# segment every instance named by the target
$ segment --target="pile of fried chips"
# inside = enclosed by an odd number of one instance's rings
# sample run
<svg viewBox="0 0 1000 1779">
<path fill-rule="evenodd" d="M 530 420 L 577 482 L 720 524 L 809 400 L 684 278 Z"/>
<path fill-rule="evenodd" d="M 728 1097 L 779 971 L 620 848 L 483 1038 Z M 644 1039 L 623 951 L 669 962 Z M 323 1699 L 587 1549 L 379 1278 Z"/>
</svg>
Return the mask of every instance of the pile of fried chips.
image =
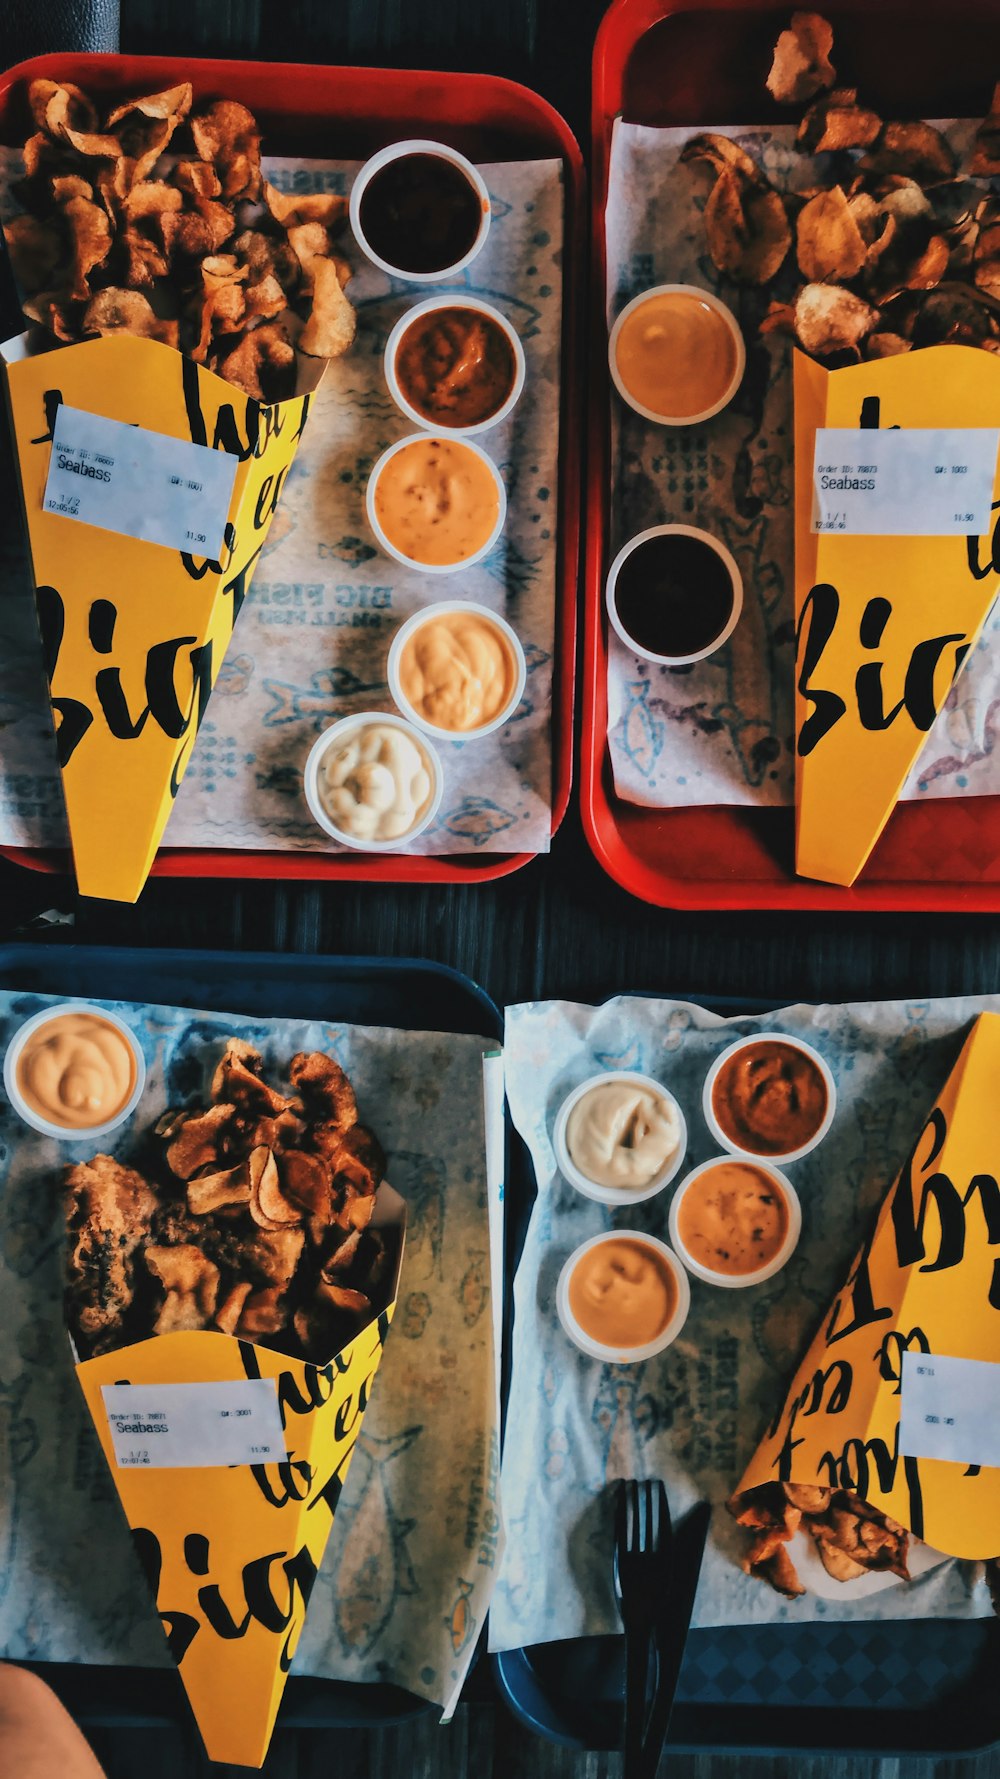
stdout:
<svg viewBox="0 0 1000 1779">
<path fill-rule="evenodd" d="M 92 101 L 76 86 L 36 78 L 27 94 L 36 129 L 24 145 L 25 174 L 15 189 L 24 211 L 4 225 L 8 248 L 28 319 L 37 325 L 36 349 L 125 330 L 178 348 L 257 400 L 275 401 L 296 393 L 299 353 L 324 360 L 344 354 L 354 337 L 356 317 L 343 289 L 352 272 L 334 245 L 348 220 L 346 199 L 332 194 L 282 195 L 261 176 L 259 129 L 252 114 L 237 101 L 220 99 L 193 113 L 190 83 L 114 105 L 102 119 Z"/>
<path fill-rule="evenodd" d="M 941 133 L 925 122 L 889 123 L 858 101 L 856 89 L 835 86 L 832 27 L 816 13 L 796 13 L 778 40 L 767 86 L 778 103 L 809 105 L 798 127 L 797 144 L 806 155 L 826 157 L 815 170 L 823 180 L 804 192 L 779 193 L 750 154 L 727 138 L 705 132 L 684 145 L 681 161 L 707 164 L 716 176 L 704 213 L 709 250 L 716 267 L 740 283 L 766 286 L 794 260 L 797 277 L 763 317 L 759 331 L 788 333 L 810 356 L 834 366 L 952 341 L 1000 352 L 1000 202 L 987 181 L 1000 170 L 1000 84 L 964 169 Z"/>
<path fill-rule="evenodd" d="M 297 1054 L 290 1065 L 291 1094 L 283 1095 L 263 1080 L 261 1058 L 248 1044 L 232 1038 L 215 1072 L 208 1108 L 167 1113 L 158 1124 L 141 1172 L 103 1154 L 67 1170 L 68 1221 L 67 1318 L 82 1357 L 107 1352 L 155 1334 L 211 1328 L 322 1363 L 328 1361 L 384 1303 L 393 1278 L 393 1259 L 380 1232 L 369 1227 L 386 1161 L 376 1137 L 358 1121 L 354 1091 L 340 1066 L 323 1052 Z"/>
<path fill-rule="evenodd" d="M 820 1486 L 768 1483 L 734 1496 L 727 1506 L 739 1524 L 754 1533 L 753 1542 L 741 1566 L 747 1574 L 761 1578 L 789 1599 L 805 1593 L 787 1547 L 800 1528 L 811 1536 L 824 1567 L 835 1580 L 843 1582 L 858 1578 L 867 1572 L 888 1572 L 909 1581 L 907 1558 L 910 1534 L 893 1520 L 852 1493 Z"/>
</svg>

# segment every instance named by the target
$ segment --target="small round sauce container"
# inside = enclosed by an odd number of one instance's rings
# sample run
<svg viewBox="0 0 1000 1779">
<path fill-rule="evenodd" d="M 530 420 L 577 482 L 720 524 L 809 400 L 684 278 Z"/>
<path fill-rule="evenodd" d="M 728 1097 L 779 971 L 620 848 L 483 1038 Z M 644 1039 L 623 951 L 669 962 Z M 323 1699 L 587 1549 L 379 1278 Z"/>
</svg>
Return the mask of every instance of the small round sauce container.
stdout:
<svg viewBox="0 0 1000 1779">
<path fill-rule="evenodd" d="M 563 1330 L 583 1354 L 608 1363 L 637 1363 L 653 1357 L 673 1343 L 683 1326 L 690 1308 L 690 1287 L 684 1268 L 668 1246 L 654 1237 L 629 1231 L 614 1231 L 591 1238 L 576 1249 L 563 1266 L 557 1283 L 556 1308 Z"/>
<path fill-rule="evenodd" d="M 564 1100 L 557 1115 L 552 1139 L 559 1171 L 582 1195 L 608 1206 L 624 1206 L 644 1202 L 663 1190 L 678 1173 L 686 1152 L 687 1130 L 683 1112 L 672 1094 L 655 1079 L 631 1071 L 607 1071 L 585 1080 Z"/>
<path fill-rule="evenodd" d="M 482 738 L 498 729 L 513 715 L 523 696 L 527 673 L 524 650 L 511 626 L 485 606 L 470 601 L 438 602 L 410 616 L 395 635 L 388 655 L 387 676 L 391 695 L 404 716 L 429 735 L 447 740 Z"/>
<path fill-rule="evenodd" d="M 616 319 L 609 338 L 609 369 L 616 388 L 624 401 L 644 418 L 663 425 L 684 426 L 703 422 L 722 410 L 736 394 L 745 370 L 745 347 L 741 331 L 729 308 L 712 293 L 690 284 L 664 284 L 647 289 L 629 302 Z"/>
<path fill-rule="evenodd" d="M 811 1152 L 828 1133 L 836 1111 L 836 1083 L 827 1062 L 814 1048 L 802 1040 L 775 1033 L 759 1033 L 736 1040 L 716 1058 L 706 1078 L 703 1094 L 704 1117 L 714 1137 L 730 1152 L 784 1164 L 794 1162 Z"/>
<path fill-rule="evenodd" d="M 688 1271 L 703 1281 L 729 1289 L 746 1287 L 767 1280 L 783 1268 L 798 1243 L 801 1227 L 801 1206 L 792 1184 L 774 1167 L 759 1160 L 725 1155 L 705 1162 L 687 1175 L 671 1199 L 669 1215 L 670 1240 Z"/>
<path fill-rule="evenodd" d="M 350 223 L 354 236 L 369 259 L 387 273 L 415 283 L 432 283 L 451 278 L 466 268 L 483 248 L 489 230 L 491 211 L 488 189 L 474 164 L 457 151 L 432 140 L 410 139 L 384 147 L 365 163 L 354 181 L 349 200 Z"/>
<path fill-rule="evenodd" d="M 439 296 L 425 300 L 402 315 L 388 337 L 383 368 L 390 393 L 400 410 L 418 425 L 468 437 L 496 426 L 510 414 L 524 389 L 526 357 L 518 334 L 497 308 L 470 296 Z"/>
<path fill-rule="evenodd" d="M 451 573 L 470 567 L 488 555 L 501 535 L 506 517 L 506 491 L 498 469 L 486 452 L 472 440 L 423 432 L 407 436 L 386 450 L 374 465 L 366 490 L 366 508 L 369 524 L 382 550 L 401 564 L 435 574 Z"/>
<path fill-rule="evenodd" d="M 66 1142 L 104 1138 L 133 1115 L 143 1092 L 146 1071 L 143 1050 L 133 1029 L 118 1015 L 83 1001 L 57 1004 L 34 1015 L 17 1029 L 5 1053 L 3 1073 L 5 1092 L 22 1121 L 41 1134 Z"/>
<path fill-rule="evenodd" d="M 743 605 L 742 579 L 735 560 L 725 546 L 707 532 L 686 525 L 674 524 L 653 527 L 635 536 L 619 551 L 607 575 L 606 598 L 609 621 L 624 644 L 634 653 L 654 663 L 669 666 L 686 666 L 710 656 L 728 640 L 737 624 Z"/>
<path fill-rule="evenodd" d="M 400 716 L 379 711 L 344 717 L 320 734 L 309 753 L 304 773 L 304 790 L 311 813 L 324 832 L 347 847 L 366 852 L 399 852 L 431 824 L 441 803 L 444 779 L 440 759 L 427 737 Z"/>
</svg>

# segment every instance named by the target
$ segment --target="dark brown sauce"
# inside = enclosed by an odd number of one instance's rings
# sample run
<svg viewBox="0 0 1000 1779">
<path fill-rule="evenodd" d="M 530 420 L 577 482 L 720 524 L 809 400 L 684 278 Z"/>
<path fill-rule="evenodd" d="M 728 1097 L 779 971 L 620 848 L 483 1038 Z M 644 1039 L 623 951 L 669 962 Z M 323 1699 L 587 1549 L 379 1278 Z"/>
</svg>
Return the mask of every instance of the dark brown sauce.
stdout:
<svg viewBox="0 0 1000 1779">
<path fill-rule="evenodd" d="M 617 577 L 613 598 L 621 622 L 631 638 L 642 648 L 661 656 L 686 657 L 708 648 L 723 631 L 733 612 L 734 590 L 731 574 L 721 557 L 708 544 L 683 534 L 659 535 L 638 546 L 625 558 Z"/>
<path fill-rule="evenodd" d="M 417 152 L 390 161 L 372 176 L 361 197 L 359 215 L 361 228 L 369 245 L 382 260 L 404 272 L 425 273 L 440 271 L 463 259 L 475 242 L 484 213 L 479 195 L 461 168 L 439 155 Z"/>
</svg>

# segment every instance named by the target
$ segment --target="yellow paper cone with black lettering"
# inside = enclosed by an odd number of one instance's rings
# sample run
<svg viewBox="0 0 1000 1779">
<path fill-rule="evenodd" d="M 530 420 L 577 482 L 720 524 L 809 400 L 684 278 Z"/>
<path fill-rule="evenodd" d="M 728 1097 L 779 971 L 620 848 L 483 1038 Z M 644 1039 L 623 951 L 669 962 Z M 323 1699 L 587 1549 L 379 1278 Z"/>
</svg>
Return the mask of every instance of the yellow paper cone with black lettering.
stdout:
<svg viewBox="0 0 1000 1779">
<path fill-rule="evenodd" d="M 264 1761 L 288 1671 L 292 1662 L 395 1307 L 393 1303 L 325 1365 L 310 1364 L 215 1331 L 165 1334 L 77 1364 L 78 1376 L 208 1755 L 214 1761 L 258 1768 Z M 117 1466 L 103 1393 L 104 1385 L 190 1385 L 261 1378 L 275 1380 L 287 1455 L 285 1462 L 182 1468 Z M 405 1216 L 403 1201 L 384 1185 L 378 1195 L 375 1223 L 396 1233 L 398 1256 L 391 1298 L 395 1295 Z"/>
<path fill-rule="evenodd" d="M 979 1016 L 896 1181 L 794 1378 L 785 1400 L 741 1480 L 739 1493 L 765 1483 L 788 1482 L 850 1490 L 941 1552 L 967 1559 L 983 1559 L 1000 1553 L 1000 1468 L 921 1454 L 900 1437 L 901 1405 L 907 1390 L 903 1354 L 926 1354 L 1000 1363 L 1000 1156 L 996 1111 L 1000 1058 L 1000 1015 Z"/>
<path fill-rule="evenodd" d="M 850 535 L 812 531 L 817 428 L 994 429 L 1000 421 L 1000 362 L 994 355 L 972 347 L 940 346 L 830 371 L 796 352 L 794 366 L 795 441 L 796 777 L 796 871 L 803 876 L 842 885 L 852 885 L 868 859 L 961 666 L 973 648 L 1000 585 L 1000 552 L 991 537 Z M 993 490 L 994 508 L 1000 501 L 1000 484 Z"/>
<path fill-rule="evenodd" d="M 9 342 L 3 354 L 75 870 L 81 894 L 134 903 L 145 882 L 191 754 L 194 740 L 308 415 L 309 391 L 270 406 L 259 403 L 165 344 L 120 333 L 27 357 L 20 341 Z M 61 404 L 172 439 L 227 452 L 237 463 L 229 511 L 214 515 L 223 546 L 216 557 L 181 537 L 170 547 L 43 508 L 56 417 Z M 156 503 L 160 484 L 151 475 L 147 500 Z M 326 365 L 316 359 L 311 375 L 317 384 Z"/>
</svg>

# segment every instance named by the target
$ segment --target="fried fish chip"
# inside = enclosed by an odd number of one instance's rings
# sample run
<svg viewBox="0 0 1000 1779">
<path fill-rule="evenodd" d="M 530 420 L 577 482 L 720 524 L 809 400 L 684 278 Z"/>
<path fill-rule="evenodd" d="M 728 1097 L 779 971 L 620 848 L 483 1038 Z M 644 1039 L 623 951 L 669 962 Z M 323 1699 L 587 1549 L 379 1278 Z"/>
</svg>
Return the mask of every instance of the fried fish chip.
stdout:
<svg viewBox="0 0 1000 1779">
<path fill-rule="evenodd" d="M 772 64 L 766 83 L 768 91 L 779 104 L 799 104 L 811 98 L 819 91 L 833 86 L 837 74 L 829 59 L 833 44 L 833 29 L 821 15 L 810 12 L 796 12 L 792 16 L 789 28 L 781 33 L 775 46 Z"/>
<path fill-rule="evenodd" d="M 989 113 L 980 126 L 974 142 L 969 168 L 973 175 L 990 176 L 1000 173 L 1000 81 L 994 88 Z"/>
<path fill-rule="evenodd" d="M 220 178 L 223 196 L 253 199 L 260 194 L 260 134 L 254 117 L 246 107 L 234 100 L 219 100 L 191 119 L 191 133 L 199 158 L 213 165 Z"/>
<path fill-rule="evenodd" d="M 808 282 L 830 281 L 840 283 L 855 277 L 865 264 L 868 250 L 844 192 L 840 186 L 834 186 L 831 190 L 819 193 L 803 206 L 796 220 L 796 254 L 800 271 Z"/>
<path fill-rule="evenodd" d="M 803 116 L 797 134 L 797 144 L 803 151 L 811 154 L 842 151 L 847 149 L 868 148 L 875 142 L 882 128 L 882 121 L 874 111 L 859 105 L 856 89 L 833 89 L 816 100 Z"/>
<path fill-rule="evenodd" d="M 874 328 L 878 313 L 861 298 L 842 286 L 812 282 L 805 285 L 799 292 L 794 305 L 794 324 L 797 337 L 804 349 L 815 357 L 821 358 L 855 347 Z"/>
<path fill-rule="evenodd" d="M 791 230 L 781 197 L 767 184 L 750 183 L 732 167 L 723 167 L 705 207 L 705 222 L 709 249 L 716 266 L 739 281 L 754 284 L 765 284 L 779 271 L 791 245 Z"/>
<path fill-rule="evenodd" d="M 886 123 L 880 139 L 861 164 L 864 169 L 878 172 L 903 174 L 923 185 L 951 178 L 956 170 L 957 156 L 941 133 L 925 122 Z"/>
</svg>

